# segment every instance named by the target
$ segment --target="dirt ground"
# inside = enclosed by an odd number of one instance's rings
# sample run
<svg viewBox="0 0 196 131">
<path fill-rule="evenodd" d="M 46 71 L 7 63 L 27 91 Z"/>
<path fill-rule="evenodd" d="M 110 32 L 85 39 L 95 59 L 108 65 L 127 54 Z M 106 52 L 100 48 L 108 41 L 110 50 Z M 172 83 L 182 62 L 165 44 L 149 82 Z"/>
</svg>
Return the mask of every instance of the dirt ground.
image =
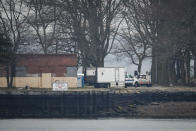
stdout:
<svg viewBox="0 0 196 131">
<path fill-rule="evenodd" d="M 96 88 L 92 87 L 78 88 L 69 89 L 68 91 L 109 91 L 117 93 L 135 93 L 150 92 L 196 92 L 196 87 L 164 87 L 158 86 L 155 86 L 151 87 L 136 87 L 138 88 L 132 87 L 124 88 L 120 87 L 122 88 L 117 87 L 107 88 Z"/>
<path fill-rule="evenodd" d="M 95 88 L 91 86 L 87 86 L 84 88 L 72 88 L 68 89 L 68 92 L 100 92 L 107 91 L 117 93 L 122 93 L 120 94 L 127 93 L 135 93 L 152 92 L 196 92 L 196 87 L 185 87 L 181 86 L 165 87 L 160 86 L 146 87 L 134 87 L 122 88 L 117 87 L 107 88 Z M 51 88 L 47 88 L 43 89 L 39 88 L 32 88 L 28 89 L 20 88 L 15 88 L 11 89 L 5 88 L 0 88 L 0 94 L 4 94 L 8 92 L 14 93 L 25 92 L 53 92 Z"/>
<path fill-rule="evenodd" d="M 137 111 L 138 117 L 149 118 L 196 118 L 196 102 L 187 102 L 184 101 L 180 102 L 169 102 L 153 103 L 146 105 L 138 105 L 135 110 Z"/>
<path fill-rule="evenodd" d="M 152 92 L 161 91 L 176 92 L 180 91 L 184 92 L 185 91 L 196 92 L 196 87 L 178 87 L 180 86 L 176 87 L 178 86 L 174 87 L 166 87 L 158 86 L 154 86 L 152 87 L 140 87 L 134 88 L 136 87 L 121 88 L 117 87 L 107 88 L 97 88 L 89 87 L 81 88 L 77 88 L 69 89 L 69 91 L 113 91 L 122 93 L 137 92 L 149 92 L 147 91 Z"/>
</svg>

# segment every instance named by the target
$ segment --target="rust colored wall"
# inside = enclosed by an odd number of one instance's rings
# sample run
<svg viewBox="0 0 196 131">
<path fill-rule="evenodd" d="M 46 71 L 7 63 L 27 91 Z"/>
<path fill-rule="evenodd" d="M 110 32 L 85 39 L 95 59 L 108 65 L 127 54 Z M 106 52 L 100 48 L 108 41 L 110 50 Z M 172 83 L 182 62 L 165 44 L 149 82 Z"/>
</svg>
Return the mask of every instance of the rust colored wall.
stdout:
<svg viewBox="0 0 196 131">
<path fill-rule="evenodd" d="M 77 58 L 76 54 L 67 54 L 51 55 L 53 54 L 45 55 L 41 54 L 37 55 L 29 54 L 20 54 L 16 56 L 16 67 L 25 67 L 26 69 L 26 73 L 29 74 L 36 74 L 47 73 L 51 73 L 55 75 L 53 76 L 61 77 L 66 76 L 66 67 L 73 67 L 77 66 Z M 4 67 L 0 65 L 0 67 L 3 67 L 0 70 L 0 76 L 5 76 L 6 74 L 5 69 Z"/>
<path fill-rule="evenodd" d="M 61 54 L 63 55 L 17 55 L 16 60 L 17 58 L 17 66 L 27 66 L 40 67 L 53 66 L 51 67 L 60 66 L 76 66 L 77 64 L 77 58 L 75 54 L 65 54 L 67 55 Z"/>
<path fill-rule="evenodd" d="M 6 66 L 2 64 L 0 64 L 0 76 L 6 76 Z"/>
</svg>

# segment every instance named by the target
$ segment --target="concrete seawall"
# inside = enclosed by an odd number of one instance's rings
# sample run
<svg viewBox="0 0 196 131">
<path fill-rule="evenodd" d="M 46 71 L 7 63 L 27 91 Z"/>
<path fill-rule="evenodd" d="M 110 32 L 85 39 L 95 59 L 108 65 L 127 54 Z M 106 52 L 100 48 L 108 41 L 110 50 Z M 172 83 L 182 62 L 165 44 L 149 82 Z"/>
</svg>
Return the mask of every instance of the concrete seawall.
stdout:
<svg viewBox="0 0 196 131">
<path fill-rule="evenodd" d="M 87 91 L 53 92 L 49 91 L 41 92 L 32 92 L 24 91 L 26 92 L 14 93 L 6 92 L 0 94 L 0 118 L 67 118 L 71 117 L 76 118 L 88 118 L 109 117 L 113 117 L 146 118 L 196 118 L 196 92 L 188 91 L 173 92 L 163 91 L 158 91 L 154 92 L 148 91 L 147 92 L 117 93 L 114 91 Z M 175 110 L 178 110 L 176 114 Z"/>
</svg>

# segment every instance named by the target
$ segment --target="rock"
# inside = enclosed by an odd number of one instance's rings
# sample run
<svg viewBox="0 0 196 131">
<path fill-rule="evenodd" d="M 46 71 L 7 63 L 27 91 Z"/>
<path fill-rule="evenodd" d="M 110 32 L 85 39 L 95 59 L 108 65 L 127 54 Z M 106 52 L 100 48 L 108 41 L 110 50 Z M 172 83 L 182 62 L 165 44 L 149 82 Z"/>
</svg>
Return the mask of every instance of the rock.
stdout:
<svg viewBox="0 0 196 131">
<path fill-rule="evenodd" d="M 156 102 L 152 102 L 151 105 L 159 105 L 161 103 Z"/>
</svg>

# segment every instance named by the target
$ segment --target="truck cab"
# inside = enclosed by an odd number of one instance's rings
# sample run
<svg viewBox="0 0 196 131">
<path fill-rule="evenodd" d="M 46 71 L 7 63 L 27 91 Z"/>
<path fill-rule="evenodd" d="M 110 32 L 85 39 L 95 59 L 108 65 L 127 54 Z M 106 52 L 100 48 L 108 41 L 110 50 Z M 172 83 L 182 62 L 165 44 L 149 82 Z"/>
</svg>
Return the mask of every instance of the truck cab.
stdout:
<svg viewBox="0 0 196 131">
<path fill-rule="evenodd" d="M 152 78 L 148 75 L 139 75 L 135 77 L 134 77 L 130 75 L 125 75 L 125 88 L 129 87 L 127 86 L 132 86 L 139 87 L 141 85 L 146 85 L 148 87 L 152 86 L 151 79 Z"/>
<path fill-rule="evenodd" d="M 128 86 L 133 86 L 138 87 L 139 86 L 138 81 L 138 79 L 137 78 L 130 75 L 127 75 L 126 73 L 125 78 L 125 88 L 130 87 Z"/>
<path fill-rule="evenodd" d="M 146 85 L 148 87 L 152 86 L 151 79 L 150 75 L 146 75 L 142 74 L 140 76 L 139 74 L 137 78 L 138 80 L 138 84 L 141 85 Z"/>
</svg>

